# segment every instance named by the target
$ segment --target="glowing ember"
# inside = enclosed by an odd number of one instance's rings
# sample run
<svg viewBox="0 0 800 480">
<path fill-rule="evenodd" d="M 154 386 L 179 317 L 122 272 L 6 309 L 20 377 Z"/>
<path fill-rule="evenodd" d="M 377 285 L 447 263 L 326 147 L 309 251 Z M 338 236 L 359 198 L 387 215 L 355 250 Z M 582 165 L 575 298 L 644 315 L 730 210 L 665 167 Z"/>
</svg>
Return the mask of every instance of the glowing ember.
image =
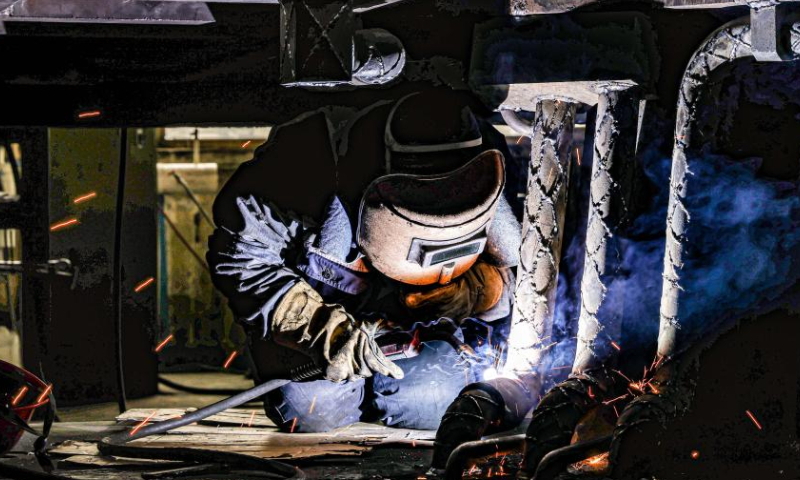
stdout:
<svg viewBox="0 0 800 480">
<path fill-rule="evenodd" d="M 163 340 L 155 349 L 156 353 L 160 352 L 170 341 L 174 339 L 174 334 L 171 334 Z"/>
<path fill-rule="evenodd" d="M 691 458 L 696 460 L 697 459 L 699 458 L 700 454 L 698 450 L 692 450 L 690 456 L 691 454 Z"/>
<path fill-rule="evenodd" d="M 100 110 L 94 110 L 92 111 L 88 111 L 82 112 L 78 114 L 78 118 L 81 119 L 89 118 L 98 117 L 102 114 Z"/>
<path fill-rule="evenodd" d="M 257 412 L 253 411 L 252 410 L 250 418 L 248 422 L 248 427 L 251 427 L 256 413 Z"/>
<path fill-rule="evenodd" d="M 223 366 L 226 370 L 227 369 L 239 353 L 238 351 L 233 351 L 229 356 L 225 362 Z"/>
<path fill-rule="evenodd" d="M 48 396 L 52 390 L 52 384 L 47 386 L 37 399 L 36 403 L 40 403 L 44 401 Z"/>
<path fill-rule="evenodd" d="M 56 231 L 74 225 L 79 224 L 79 223 L 78 219 L 74 218 L 73 218 L 62 222 L 54 224 L 50 226 L 50 231 Z"/>
<path fill-rule="evenodd" d="M 92 192 L 85 194 L 75 198 L 72 202 L 74 204 L 78 204 L 89 200 L 96 197 L 97 196 L 97 192 Z"/>
<path fill-rule="evenodd" d="M 246 148 L 252 141 L 253 140 L 248 140 L 242 144 L 241 147 L 242 148 Z"/>
<path fill-rule="evenodd" d="M 148 278 L 137 285 L 134 290 L 137 294 L 138 293 L 147 287 L 154 282 L 154 277 L 150 277 Z"/>
<path fill-rule="evenodd" d="M 134 427 L 129 434 L 131 436 L 135 435 L 138 431 L 142 428 L 156 415 L 157 411 L 155 411 L 152 413 L 145 419 Z"/>
<path fill-rule="evenodd" d="M 290 433 L 293 433 L 295 430 L 297 423 L 297 417 L 295 417 L 294 419 L 293 417 L 292 424 L 290 429 Z"/>
<path fill-rule="evenodd" d="M 29 390 L 28 386 L 23 386 L 15 396 L 12 400 L 11 403 L 12 406 L 16 406 L 22 399 L 28 391 Z"/>
<path fill-rule="evenodd" d="M 607 469 L 609 466 L 609 452 L 605 452 L 575 463 L 570 466 L 571 469 L 580 473 L 597 472 Z"/>
<path fill-rule="evenodd" d="M 751 411 L 747 410 L 746 409 L 746 414 L 754 424 L 759 430 L 763 430 L 761 425 Z"/>
</svg>

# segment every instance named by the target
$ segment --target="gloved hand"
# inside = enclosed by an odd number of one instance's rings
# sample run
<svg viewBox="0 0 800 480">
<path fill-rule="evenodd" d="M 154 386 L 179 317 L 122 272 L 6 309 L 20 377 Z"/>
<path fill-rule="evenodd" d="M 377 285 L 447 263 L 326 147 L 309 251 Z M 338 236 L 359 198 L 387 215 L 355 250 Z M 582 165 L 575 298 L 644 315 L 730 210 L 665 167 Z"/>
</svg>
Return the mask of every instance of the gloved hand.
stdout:
<svg viewBox="0 0 800 480">
<path fill-rule="evenodd" d="M 404 378 L 403 370 L 386 358 L 375 341 L 375 336 L 378 324 L 369 324 L 357 321 L 339 305 L 323 303 L 321 296 L 308 284 L 301 281 L 291 287 L 281 300 L 274 313 L 270 327 L 272 337 L 276 343 L 299 351 L 311 357 L 323 370 L 324 378 L 334 382 L 351 381 L 370 376 L 375 372 L 398 379 Z"/>
<path fill-rule="evenodd" d="M 435 318 L 446 317 L 455 321 L 487 311 L 496 305 L 502 296 L 504 285 L 503 278 L 497 268 L 486 263 L 479 261 L 466 272 L 446 285 L 404 294 L 403 301 L 407 307 L 418 312 L 427 318 Z"/>
</svg>

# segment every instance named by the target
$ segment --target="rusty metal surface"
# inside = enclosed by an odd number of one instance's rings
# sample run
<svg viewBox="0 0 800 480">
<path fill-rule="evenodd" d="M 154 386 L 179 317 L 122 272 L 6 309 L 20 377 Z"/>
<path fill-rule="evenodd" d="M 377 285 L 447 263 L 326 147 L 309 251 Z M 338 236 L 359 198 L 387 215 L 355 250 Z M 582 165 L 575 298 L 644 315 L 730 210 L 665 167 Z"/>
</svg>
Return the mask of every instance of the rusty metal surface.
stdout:
<svg viewBox="0 0 800 480">
<path fill-rule="evenodd" d="M 610 85 L 600 97 L 594 140 L 593 157 L 584 266 L 581 284 L 581 303 L 578 327 L 576 355 L 573 366 L 573 373 L 578 374 L 585 370 L 602 366 L 616 351 L 613 342 L 620 345 L 620 313 L 604 305 L 608 278 L 614 275 L 621 257 L 615 235 L 629 218 L 637 134 L 639 105 L 638 91 Z"/>
<path fill-rule="evenodd" d="M 206 4 L 198 1 L 179 3 L 152 1 L 147 2 L 124 0 L 0 0 L 0 22 L 31 21 L 35 22 L 104 23 L 161 24 L 204 24 L 214 22 L 214 18 Z"/>
<path fill-rule="evenodd" d="M 571 142 L 576 104 L 559 100 L 543 100 L 536 106 L 536 118 L 531 134 L 531 158 L 528 177 L 528 186 L 522 228 L 522 241 L 508 347 L 508 357 L 505 367 L 506 372 L 521 375 L 535 372 L 543 355 L 547 350 L 552 328 L 560 256 L 563 236 L 571 153 Z"/>
</svg>

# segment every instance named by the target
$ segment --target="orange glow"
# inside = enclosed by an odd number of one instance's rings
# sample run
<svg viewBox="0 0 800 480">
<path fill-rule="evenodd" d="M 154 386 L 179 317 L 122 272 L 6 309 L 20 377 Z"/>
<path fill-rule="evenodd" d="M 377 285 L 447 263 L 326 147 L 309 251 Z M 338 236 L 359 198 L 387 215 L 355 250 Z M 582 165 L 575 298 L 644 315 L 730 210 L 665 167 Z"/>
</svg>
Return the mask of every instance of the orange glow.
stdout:
<svg viewBox="0 0 800 480">
<path fill-rule="evenodd" d="M 580 167 L 581 163 L 581 160 L 580 149 L 576 147 L 575 150 L 577 161 L 577 163 Z"/>
<path fill-rule="evenodd" d="M 615 342 L 613 341 L 610 342 L 612 346 L 613 347 L 618 351 L 621 351 L 621 347 Z"/>
<path fill-rule="evenodd" d="M 174 337 L 174 334 L 171 334 L 163 340 L 155 349 L 156 354 L 157 353 L 161 351 Z"/>
<path fill-rule="evenodd" d="M 592 386 L 589 386 L 588 389 L 588 394 L 589 398 L 594 399 L 595 397 L 595 396 L 592 390 Z"/>
<path fill-rule="evenodd" d="M 226 370 L 227 369 L 239 353 L 238 351 L 233 351 L 229 356 L 225 362 L 223 366 Z"/>
<path fill-rule="evenodd" d="M 94 192 L 91 192 L 80 196 L 73 199 L 72 203 L 77 204 L 91 199 L 96 197 L 98 193 Z"/>
<path fill-rule="evenodd" d="M 242 144 L 241 147 L 242 148 L 246 148 L 252 141 L 253 140 L 248 140 Z"/>
<path fill-rule="evenodd" d="M 156 415 L 157 411 L 155 411 L 149 415 L 146 419 L 141 422 L 135 427 L 131 431 L 129 434 L 131 436 L 135 435 L 139 430 L 143 427 Z"/>
<path fill-rule="evenodd" d="M 102 114 L 100 110 L 94 110 L 92 111 L 88 111 L 82 112 L 78 114 L 78 118 L 81 119 L 89 118 L 98 117 Z"/>
<path fill-rule="evenodd" d="M 747 410 L 745 412 L 754 424 L 759 430 L 763 430 L 761 425 L 751 411 Z"/>
<path fill-rule="evenodd" d="M 697 459 L 699 458 L 700 454 L 698 450 L 692 450 L 690 456 L 691 454 L 691 458 L 696 460 Z"/>
<path fill-rule="evenodd" d="M 294 417 L 292 423 L 290 430 L 290 433 L 293 433 L 295 430 L 297 423 L 297 417 Z"/>
<path fill-rule="evenodd" d="M 12 406 L 16 406 L 24 397 L 27 392 L 28 392 L 29 388 L 28 386 L 23 386 L 15 396 L 12 400 L 11 403 Z"/>
<path fill-rule="evenodd" d="M 605 452 L 572 464 L 572 468 L 583 472 L 590 471 L 596 472 L 607 469 L 609 466 L 609 452 Z"/>
<path fill-rule="evenodd" d="M 52 384 L 47 386 L 37 399 L 36 403 L 40 403 L 44 401 L 48 396 L 52 390 Z"/>
<path fill-rule="evenodd" d="M 134 290 L 137 294 L 138 293 L 154 282 L 154 277 L 150 277 L 148 278 L 137 285 Z"/>
<path fill-rule="evenodd" d="M 416 447 L 416 441 L 414 440 L 412 440 L 412 447 Z"/>
<path fill-rule="evenodd" d="M 60 230 L 69 226 L 79 224 L 79 222 L 77 218 L 73 218 L 62 222 L 51 225 L 50 230 L 51 232 L 54 231 Z"/>
</svg>

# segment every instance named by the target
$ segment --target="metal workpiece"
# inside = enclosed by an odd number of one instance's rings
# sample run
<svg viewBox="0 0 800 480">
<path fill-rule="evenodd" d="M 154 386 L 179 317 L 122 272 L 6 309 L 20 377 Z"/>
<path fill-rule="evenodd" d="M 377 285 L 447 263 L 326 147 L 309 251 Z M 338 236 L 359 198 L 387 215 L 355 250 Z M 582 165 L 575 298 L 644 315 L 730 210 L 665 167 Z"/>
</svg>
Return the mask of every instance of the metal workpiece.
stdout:
<svg viewBox="0 0 800 480">
<path fill-rule="evenodd" d="M 607 290 L 607 281 L 618 268 L 621 257 L 615 235 L 630 219 L 635 162 L 639 109 L 639 92 L 634 88 L 625 88 L 618 85 L 610 85 L 600 94 L 594 138 L 592 171 L 590 186 L 590 197 L 586 237 L 584 266 L 581 283 L 581 303 L 578 327 L 576 355 L 573 366 L 573 373 L 579 373 L 587 369 L 599 367 L 615 353 L 620 337 L 620 312 L 613 311 L 607 306 L 603 308 Z"/>
<path fill-rule="evenodd" d="M 576 108 L 575 103 L 558 100 L 542 100 L 537 104 L 535 121 L 532 129 L 531 160 L 529 166 L 527 193 L 522 226 L 522 239 L 513 311 L 508 344 L 508 357 L 504 371 L 518 375 L 525 375 L 535 373 L 551 336 L 555 305 L 559 263 L 563 237 L 571 154 L 570 148 Z"/>
<path fill-rule="evenodd" d="M 140 24 L 171 25 L 197 25 L 211 23 L 215 21 L 206 3 L 201 1 L 176 2 L 114 0 L 0 0 L 0 33 L 3 33 L 2 22 L 50 22 L 85 23 Z"/>
<path fill-rule="evenodd" d="M 658 354 L 663 357 L 671 357 L 685 347 L 677 344 L 678 330 L 682 327 L 679 312 L 681 296 L 685 294 L 680 284 L 680 272 L 684 265 L 684 250 L 690 218 L 690 214 L 685 203 L 691 176 L 688 152 L 692 145 L 693 128 L 699 106 L 706 91 L 710 75 L 719 68 L 736 60 L 753 56 L 753 30 L 746 18 L 729 23 L 714 32 L 692 57 L 684 74 L 679 93 L 667 215 L 662 294 L 660 309 L 660 322 L 658 340 Z M 791 59 L 800 59 L 800 21 L 788 27 L 788 40 L 787 45 L 791 52 Z"/>
</svg>

